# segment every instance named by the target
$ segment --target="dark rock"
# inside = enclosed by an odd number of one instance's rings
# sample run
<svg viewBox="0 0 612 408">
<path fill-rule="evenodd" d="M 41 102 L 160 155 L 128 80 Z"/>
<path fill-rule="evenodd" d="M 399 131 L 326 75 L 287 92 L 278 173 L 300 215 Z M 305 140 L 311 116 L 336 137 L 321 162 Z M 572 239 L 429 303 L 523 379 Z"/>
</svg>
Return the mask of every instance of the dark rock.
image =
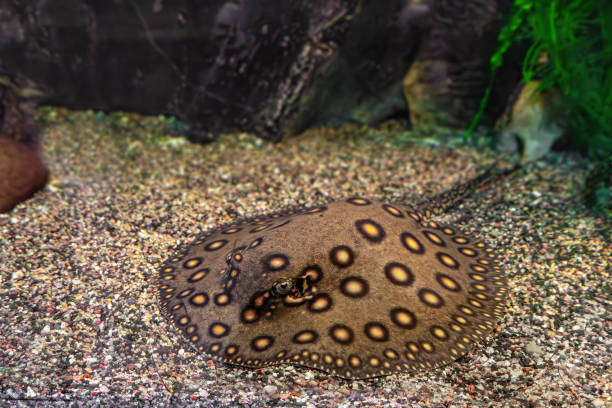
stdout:
<svg viewBox="0 0 612 408">
<path fill-rule="evenodd" d="M 411 1 L 390 0 L 382 2 L 361 2 L 358 11 L 351 20 L 350 25 L 340 43 L 328 51 L 333 53 L 314 75 L 312 84 L 303 91 L 298 105 L 294 107 L 295 114 L 285 121 L 289 133 L 296 133 L 314 124 L 327 124 L 356 123 L 372 125 L 391 117 L 407 116 L 407 104 L 402 92 L 402 80 L 415 56 L 423 36 L 429 29 L 429 21 L 423 13 L 427 6 L 414 5 Z"/>
<path fill-rule="evenodd" d="M 437 125 L 460 128 L 466 128 L 478 110 L 482 97 L 491 80 L 490 65 L 489 59 L 497 47 L 497 35 L 505 23 L 504 18 L 508 13 L 511 2 L 506 0 L 478 0 L 468 3 L 455 0 L 432 0 L 423 2 L 423 7 L 429 7 L 420 12 L 429 22 L 429 30 L 422 42 L 417 56 L 404 80 L 404 92 L 409 105 L 411 124 L 416 125 Z M 496 82 L 489 103 L 490 123 L 503 111 L 508 96 L 520 79 L 520 58 L 509 58 L 507 64 L 497 75 L 503 79 Z M 510 54 L 525 52 L 512 48 Z"/>
</svg>

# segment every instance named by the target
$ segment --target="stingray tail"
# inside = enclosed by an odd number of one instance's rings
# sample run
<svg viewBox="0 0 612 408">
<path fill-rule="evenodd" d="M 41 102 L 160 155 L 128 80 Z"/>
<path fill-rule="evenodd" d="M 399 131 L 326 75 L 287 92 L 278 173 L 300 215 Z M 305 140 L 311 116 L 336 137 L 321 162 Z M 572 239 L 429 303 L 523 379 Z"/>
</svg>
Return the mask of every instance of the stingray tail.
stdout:
<svg viewBox="0 0 612 408">
<path fill-rule="evenodd" d="M 480 191 L 493 184 L 498 183 L 522 167 L 519 163 L 513 166 L 505 169 L 501 168 L 495 163 L 487 168 L 474 178 L 451 189 L 432 197 L 427 200 L 417 204 L 417 208 L 422 215 L 426 218 L 450 212 L 457 208 L 464 200 L 476 192 Z"/>
</svg>

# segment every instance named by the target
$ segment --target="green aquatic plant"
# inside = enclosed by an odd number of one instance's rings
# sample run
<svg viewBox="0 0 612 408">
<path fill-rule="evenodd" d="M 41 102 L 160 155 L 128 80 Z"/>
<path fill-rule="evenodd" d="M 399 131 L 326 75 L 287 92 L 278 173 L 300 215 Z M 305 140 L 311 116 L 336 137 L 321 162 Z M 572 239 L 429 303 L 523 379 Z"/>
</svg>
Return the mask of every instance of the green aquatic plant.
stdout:
<svg viewBox="0 0 612 408">
<path fill-rule="evenodd" d="M 523 61 L 523 79 L 525 83 L 533 79 L 541 81 L 540 90 L 555 88 L 561 92 L 570 113 L 571 137 L 573 144 L 587 152 L 590 157 L 601 160 L 612 156 L 612 3 L 608 0 L 515 0 L 507 25 L 502 29 L 498 38 L 499 47 L 491 59 L 492 80 L 481 102 L 481 106 L 465 134 L 466 139 L 471 134 L 481 117 L 488 100 L 495 73 L 502 63 L 504 54 L 515 43 L 526 40 L 531 44 Z"/>
</svg>

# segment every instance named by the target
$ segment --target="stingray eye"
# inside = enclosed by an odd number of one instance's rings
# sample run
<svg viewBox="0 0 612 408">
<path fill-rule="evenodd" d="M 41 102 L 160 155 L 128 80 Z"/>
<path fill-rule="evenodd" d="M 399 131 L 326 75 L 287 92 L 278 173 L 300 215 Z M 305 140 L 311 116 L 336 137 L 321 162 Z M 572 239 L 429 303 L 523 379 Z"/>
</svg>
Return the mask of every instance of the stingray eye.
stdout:
<svg viewBox="0 0 612 408">
<path fill-rule="evenodd" d="M 293 280 L 289 279 L 280 279 L 282 280 L 277 280 L 272 286 L 272 291 L 275 296 L 282 296 L 286 295 L 291 292 L 291 291 L 293 287 Z"/>
</svg>

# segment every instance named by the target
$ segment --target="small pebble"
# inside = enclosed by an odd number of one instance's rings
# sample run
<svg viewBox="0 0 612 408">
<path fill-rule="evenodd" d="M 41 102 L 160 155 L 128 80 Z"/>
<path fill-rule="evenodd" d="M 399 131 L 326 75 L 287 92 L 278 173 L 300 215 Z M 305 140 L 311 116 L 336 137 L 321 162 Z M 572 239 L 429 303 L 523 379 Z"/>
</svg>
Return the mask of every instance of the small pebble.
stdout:
<svg viewBox="0 0 612 408">
<path fill-rule="evenodd" d="M 538 344 L 534 341 L 530 341 L 525 347 L 525 350 L 530 353 L 539 355 L 543 353 L 543 351 L 541 347 L 537 345 Z"/>
<path fill-rule="evenodd" d="M 270 394 L 277 392 L 278 388 L 277 386 L 271 385 L 266 385 L 263 389 L 264 392 Z"/>
</svg>

